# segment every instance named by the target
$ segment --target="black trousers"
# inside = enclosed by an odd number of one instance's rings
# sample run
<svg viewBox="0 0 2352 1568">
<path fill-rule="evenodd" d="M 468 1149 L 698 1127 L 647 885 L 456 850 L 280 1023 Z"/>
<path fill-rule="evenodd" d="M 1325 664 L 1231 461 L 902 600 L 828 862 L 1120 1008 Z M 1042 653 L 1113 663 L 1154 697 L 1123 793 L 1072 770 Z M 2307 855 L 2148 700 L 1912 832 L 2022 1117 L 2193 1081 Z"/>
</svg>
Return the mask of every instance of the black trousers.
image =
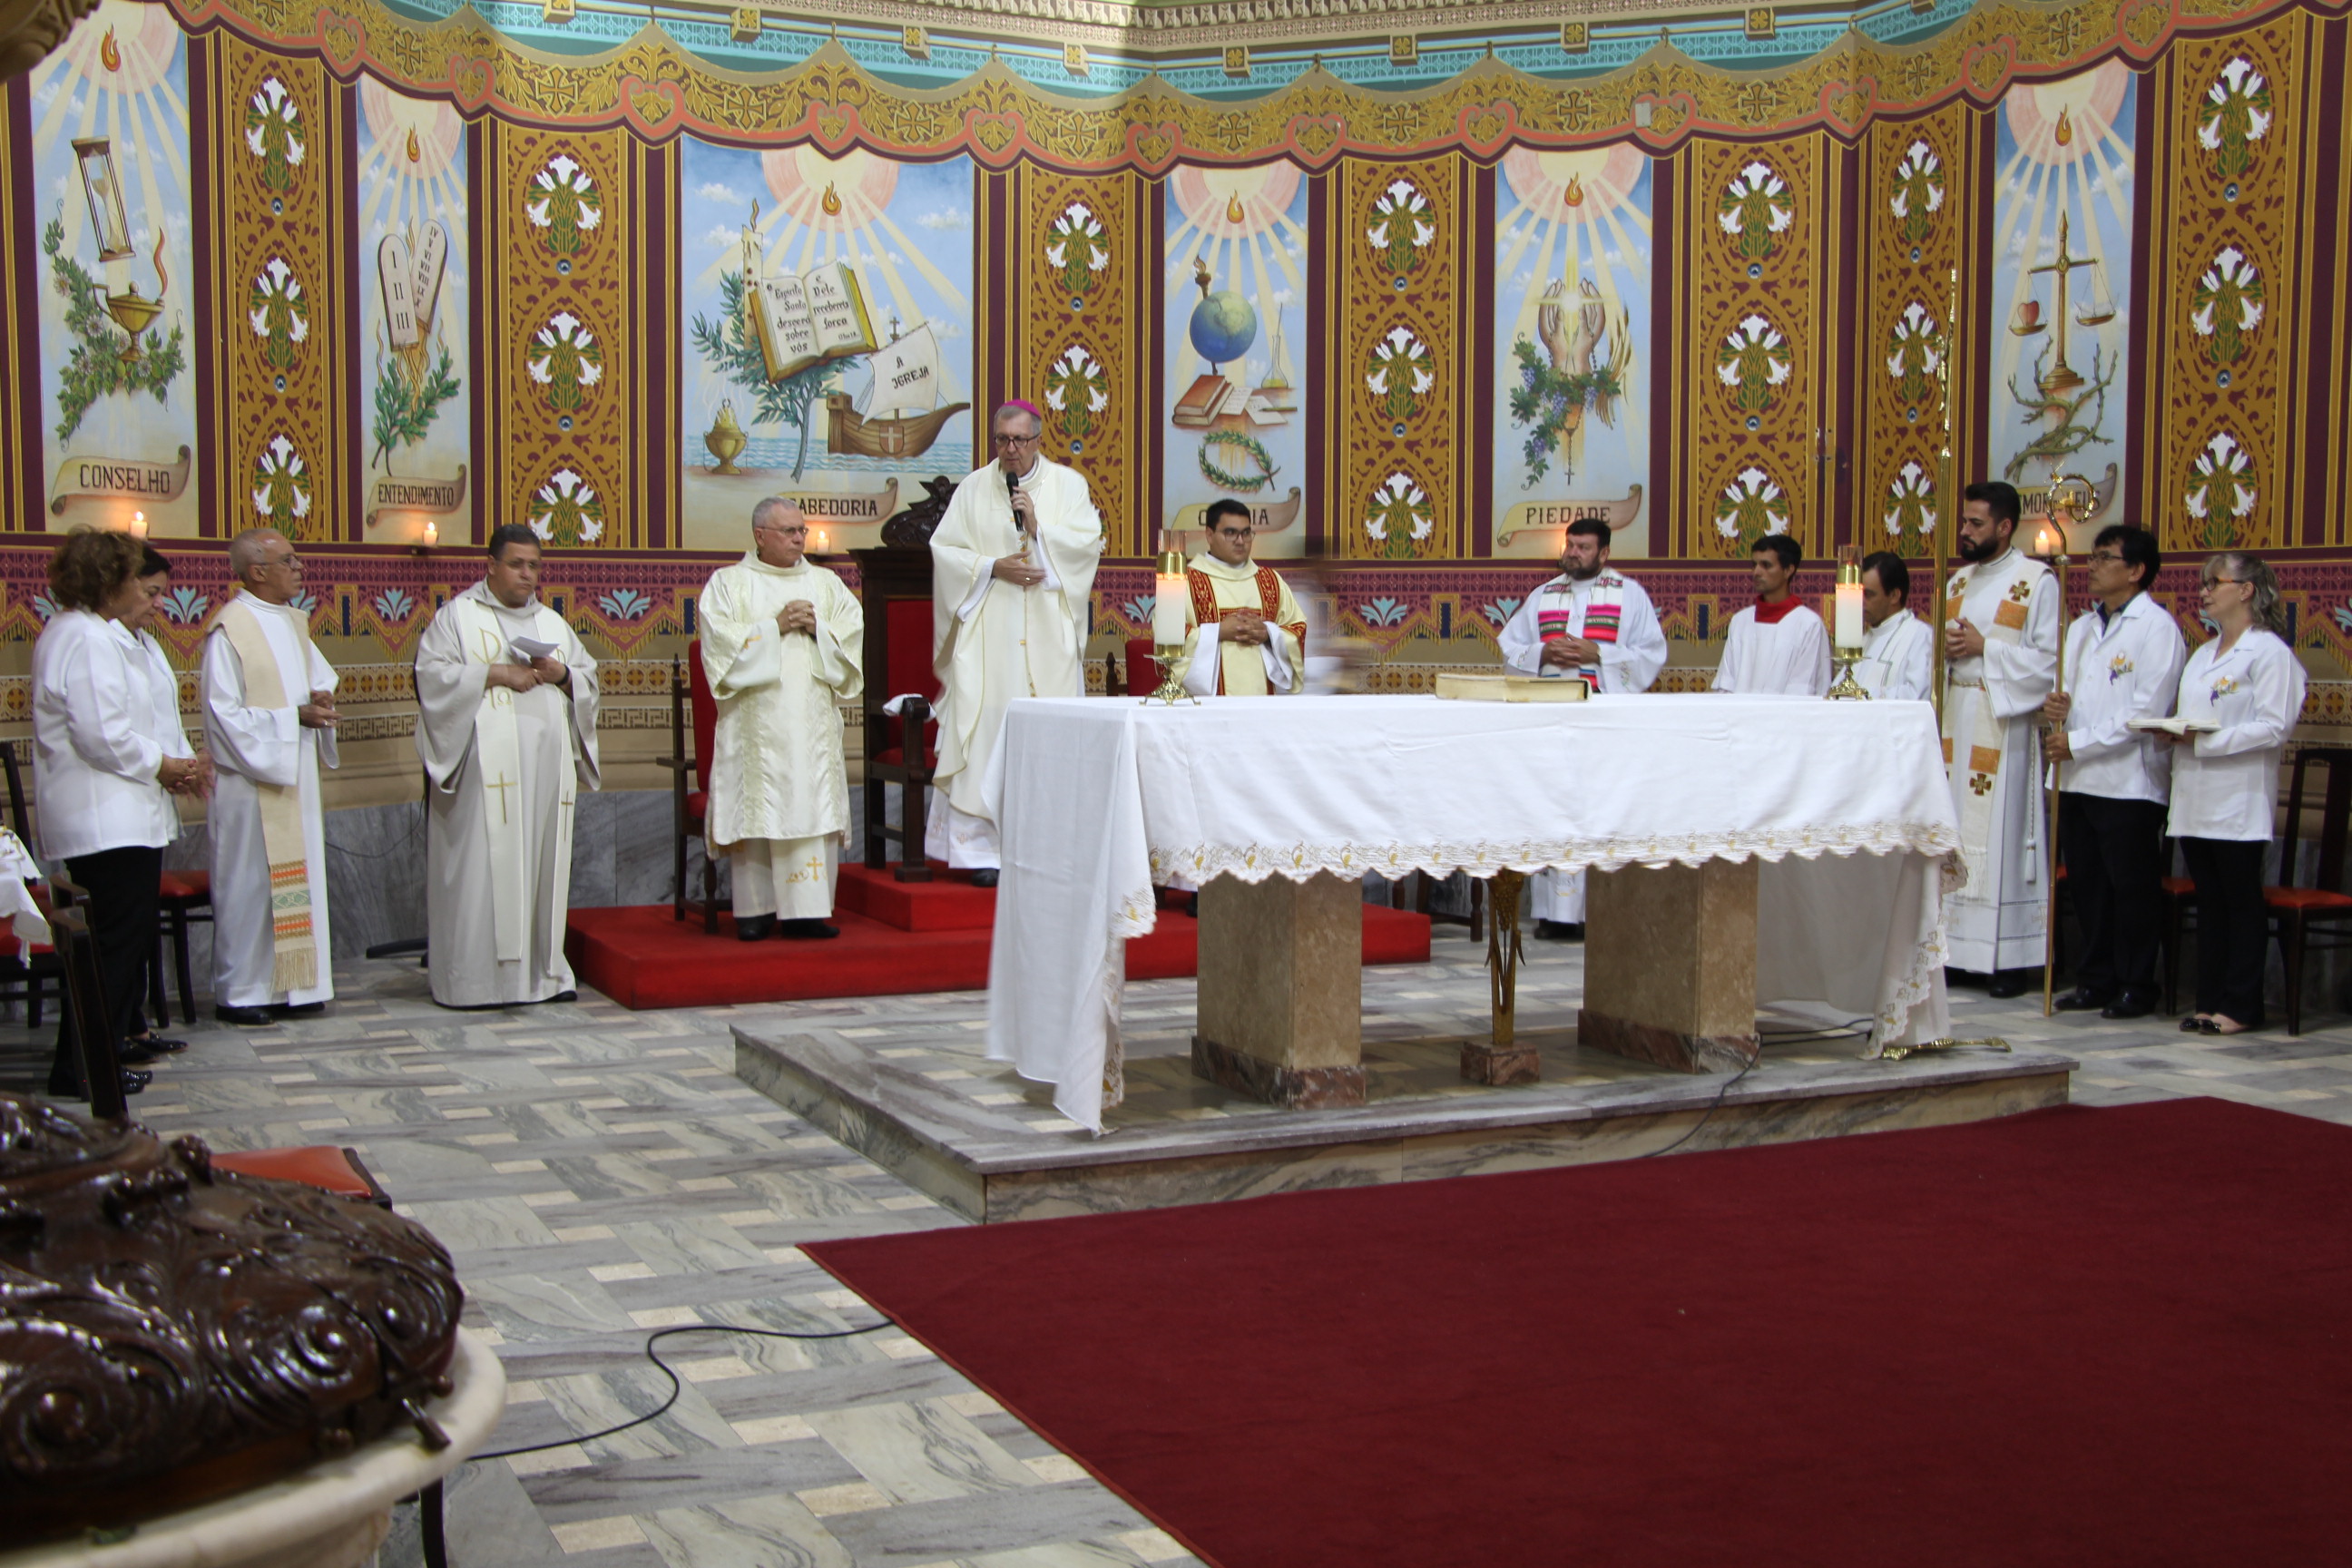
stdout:
<svg viewBox="0 0 2352 1568">
<path fill-rule="evenodd" d="M 2268 917 L 2263 895 L 2263 870 L 2269 842 L 2181 838 L 2179 842 L 2198 892 L 2196 1012 L 2221 1015 L 2242 1025 L 2259 1025 L 2263 1020 L 2263 978 L 2268 940 Z"/>
<path fill-rule="evenodd" d="M 2157 993 L 2166 806 L 2160 803 L 2067 792 L 2061 795 L 2061 841 L 2069 889 L 2085 937 L 2084 949 L 2074 969 L 2076 987 L 2094 995 L 2151 997 Z"/>
<path fill-rule="evenodd" d="M 157 936 L 159 881 L 163 852 L 160 847 L 128 847 L 66 859 L 68 878 L 89 894 L 87 914 L 100 963 L 108 1020 L 117 1046 L 131 1032 L 144 1032 L 147 966 Z M 69 994 L 61 1011 L 61 1026 L 51 1076 L 52 1088 L 59 1090 L 80 1080 L 79 1064 L 71 1041 L 72 1019 Z"/>
</svg>

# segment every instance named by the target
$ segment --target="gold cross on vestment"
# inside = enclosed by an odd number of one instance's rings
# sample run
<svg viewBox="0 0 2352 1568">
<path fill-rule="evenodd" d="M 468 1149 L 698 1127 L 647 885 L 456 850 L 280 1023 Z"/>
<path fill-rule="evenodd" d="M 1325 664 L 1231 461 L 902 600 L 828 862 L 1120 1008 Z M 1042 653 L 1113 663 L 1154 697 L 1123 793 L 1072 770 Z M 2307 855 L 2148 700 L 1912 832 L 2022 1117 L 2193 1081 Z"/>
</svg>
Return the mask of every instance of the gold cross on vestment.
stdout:
<svg viewBox="0 0 2352 1568">
<path fill-rule="evenodd" d="M 505 792 L 517 787 L 516 782 L 506 779 L 502 770 L 498 779 L 486 784 L 486 787 L 499 791 L 501 808 L 501 823 L 505 824 L 510 820 L 508 810 L 508 798 Z"/>
</svg>

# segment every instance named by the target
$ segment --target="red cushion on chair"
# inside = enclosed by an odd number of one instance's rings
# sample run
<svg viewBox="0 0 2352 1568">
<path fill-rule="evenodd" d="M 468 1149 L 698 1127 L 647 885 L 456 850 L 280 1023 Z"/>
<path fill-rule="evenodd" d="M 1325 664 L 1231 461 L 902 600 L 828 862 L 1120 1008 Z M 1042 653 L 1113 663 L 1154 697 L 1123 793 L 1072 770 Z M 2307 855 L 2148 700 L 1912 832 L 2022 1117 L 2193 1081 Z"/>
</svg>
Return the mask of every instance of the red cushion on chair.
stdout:
<svg viewBox="0 0 2352 1568">
<path fill-rule="evenodd" d="M 877 765 L 894 766 L 901 764 L 904 758 L 904 747 L 895 744 L 877 753 L 872 760 Z M 938 764 L 938 751 L 935 744 L 927 748 L 927 764 L 935 771 Z"/>
<path fill-rule="evenodd" d="M 1132 694 L 1148 694 L 1157 689 L 1162 679 L 1158 660 L 1153 656 L 1153 642 L 1149 638 L 1129 638 L 1125 643 L 1125 676 L 1128 691 Z"/>
<path fill-rule="evenodd" d="M 31 946 L 28 953 L 16 937 L 4 930 L 0 930 L 0 958 L 13 958 L 22 956 L 45 956 L 53 954 L 55 949 L 47 943 L 36 943 Z"/>
<path fill-rule="evenodd" d="M 703 790 L 689 790 L 686 795 L 686 810 L 691 830 L 698 831 L 706 812 L 707 801 L 707 792 Z"/>
<path fill-rule="evenodd" d="M 245 1175 L 297 1182 L 339 1195 L 373 1201 L 378 1190 L 352 1163 L 343 1149 L 330 1144 L 214 1153 L 213 1166 Z"/>
<path fill-rule="evenodd" d="M 689 643 L 688 653 L 695 781 L 704 792 L 709 789 L 711 759 L 715 745 L 716 702 L 702 660 L 698 637 Z M 699 807 L 689 807 L 699 816 Z"/>
<path fill-rule="evenodd" d="M 2269 887 L 2264 889 L 2264 901 L 2270 906 L 2282 909 L 2319 910 L 2352 910 L 2352 895 L 2323 889 L 2283 887 Z"/>
<path fill-rule="evenodd" d="M 209 871 L 200 870 L 164 870 L 159 876 L 159 898 L 166 901 L 194 902 L 208 902 L 210 894 Z"/>
<path fill-rule="evenodd" d="M 2189 894 L 2195 892 L 2195 884 L 2192 879 L 2182 877 L 2167 877 L 2161 879 L 2162 889 L 2168 894 Z"/>
</svg>

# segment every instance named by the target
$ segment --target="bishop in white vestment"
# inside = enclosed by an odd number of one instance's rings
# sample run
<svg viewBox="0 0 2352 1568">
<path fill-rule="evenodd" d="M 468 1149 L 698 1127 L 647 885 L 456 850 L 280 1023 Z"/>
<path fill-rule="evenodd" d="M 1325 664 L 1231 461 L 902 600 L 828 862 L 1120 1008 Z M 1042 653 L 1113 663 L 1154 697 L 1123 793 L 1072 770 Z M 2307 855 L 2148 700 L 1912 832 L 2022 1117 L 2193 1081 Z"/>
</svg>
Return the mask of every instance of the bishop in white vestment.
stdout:
<svg viewBox="0 0 2352 1568">
<path fill-rule="evenodd" d="M 311 642 L 308 613 L 289 603 L 301 584 L 301 567 L 292 544 L 276 530 L 256 528 L 231 542 L 230 566 L 245 590 L 225 605 L 207 637 L 202 661 L 202 714 L 206 743 L 218 773 L 208 820 L 215 1007 L 224 1022 L 272 1023 L 271 1010 L 314 1011 L 332 996 L 327 874 L 323 841 L 320 770 L 338 766 L 333 697 L 338 674 Z"/>
<path fill-rule="evenodd" d="M 1498 634 L 1498 649 L 1507 667 L 1516 673 L 1542 676 L 1582 675 L 1599 694 L 1646 692 L 1666 662 L 1666 642 L 1651 602 L 1639 584 L 1607 566 L 1611 527 L 1600 519 L 1580 519 L 1570 525 L 1559 563 L 1562 574 L 1544 583 L 1522 603 Z M 1529 879 L 1529 898 L 1539 935 L 1580 934 L 1584 914 L 1583 874 L 1544 871 Z"/>
<path fill-rule="evenodd" d="M 1931 700 L 1933 641 L 1926 622 L 1908 609 L 1908 572 L 1901 557 L 1883 551 L 1865 557 L 1862 569 L 1865 635 L 1862 657 L 1853 665 L 1854 679 L 1873 699 Z"/>
<path fill-rule="evenodd" d="M 448 1007 L 479 1007 L 570 999 L 575 982 L 563 953 L 577 790 L 599 786 L 596 666 L 561 616 L 537 601 L 540 549 L 529 529 L 509 523 L 492 531 L 488 576 L 446 605 L 421 637 L 415 675 L 420 710 L 416 742 L 428 776 L 427 895 L 430 984 L 436 1001 Z"/>
<path fill-rule="evenodd" d="M 858 601 L 835 573 L 804 559 L 807 521 L 792 500 L 771 497 L 753 510 L 754 546 L 741 561 L 713 573 L 698 603 L 701 658 L 718 708 L 705 826 L 712 853 L 729 858 L 737 936 L 748 942 L 777 932 L 788 938 L 829 938 L 840 847 L 851 823 L 839 705 L 861 695 L 863 615 Z"/>
<path fill-rule="evenodd" d="M 2043 963 L 2051 856 L 2044 816 L 2038 721 L 2043 700 L 2053 689 L 2061 612 L 2054 576 L 2045 565 L 2011 547 L 2021 506 L 2014 488 L 1997 481 L 1969 486 L 1958 534 L 1962 563 L 1948 581 L 1943 744 L 1959 823 L 1967 883 L 1948 900 L 1949 966 L 1991 975 L 1993 995 L 2022 994 L 2030 970 Z"/>
<path fill-rule="evenodd" d="M 1037 452 L 1043 420 L 1030 405 L 1016 403 L 999 407 L 992 423 L 997 458 L 960 483 L 929 544 L 934 566 L 934 665 L 941 682 L 936 788 L 947 809 L 927 814 L 927 852 L 952 868 L 975 869 L 982 885 L 993 884 L 1000 856 L 993 803 L 984 788 L 1008 703 L 1018 698 L 1081 696 L 1085 689 L 1083 661 L 1094 575 L 1105 545 L 1103 528 L 1083 477 Z"/>
<path fill-rule="evenodd" d="M 1211 504 L 1207 516 L 1209 549 L 1187 563 L 1187 638 L 1174 672 L 1178 682 L 1194 697 L 1296 694 L 1304 688 L 1305 616 L 1286 583 L 1274 569 L 1255 564 L 1251 558 L 1255 528 L 1248 507 L 1227 498 Z"/>
</svg>

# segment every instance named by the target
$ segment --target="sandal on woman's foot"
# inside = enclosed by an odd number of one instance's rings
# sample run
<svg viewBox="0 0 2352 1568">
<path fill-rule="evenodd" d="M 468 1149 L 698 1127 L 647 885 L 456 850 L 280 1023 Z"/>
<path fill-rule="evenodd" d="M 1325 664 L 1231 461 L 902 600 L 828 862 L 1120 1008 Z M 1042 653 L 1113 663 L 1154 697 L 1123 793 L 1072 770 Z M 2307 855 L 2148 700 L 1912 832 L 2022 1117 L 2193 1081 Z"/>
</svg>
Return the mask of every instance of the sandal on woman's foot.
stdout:
<svg viewBox="0 0 2352 1568">
<path fill-rule="evenodd" d="M 2195 1034 L 2205 1032 L 2206 1026 L 2210 1023 L 2210 1016 L 2204 1014 L 2193 1014 L 2180 1020 L 2179 1032 Z"/>
<path fill-rule="evenodd" d="M 2245 1024 L 2237 1022 L 2221 1015 L 2214 1015 L 2208 1022 L 2204 1033 L 2215 1036 L 2231 1036 L 2257 1030 L 2263 1026 L 2259 1024 Z"/>
</svg>

